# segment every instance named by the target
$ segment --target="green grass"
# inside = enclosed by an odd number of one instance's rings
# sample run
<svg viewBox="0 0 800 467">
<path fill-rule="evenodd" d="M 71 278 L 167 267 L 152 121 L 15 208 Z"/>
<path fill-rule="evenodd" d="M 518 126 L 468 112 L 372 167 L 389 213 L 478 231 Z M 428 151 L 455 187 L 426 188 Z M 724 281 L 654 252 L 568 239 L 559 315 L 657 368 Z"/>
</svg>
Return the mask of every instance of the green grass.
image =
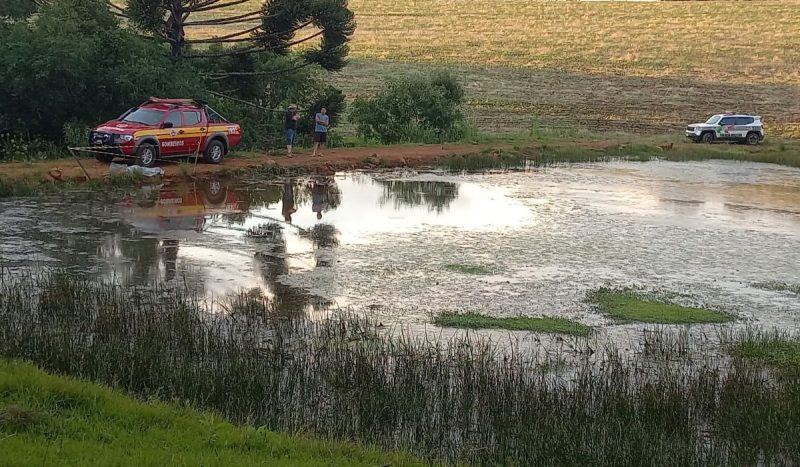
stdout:
<svg viewBox="0 0 800 467">
<path fill-rule="evenodd" d="M 98 385 L 48 374 L 29 364 L 0 359 L 0 464 L 4 466 L 51 465 L 97 465 L 162 466 L 171 465 L 270 466 L 363 465 L 421 465 L 410 458 L 400 455 L 390 455 L 344 443 L 332 443 L 299 436 L 288 436 L 250 427 L 236 427 L 215 416 L 185 408 L 153 402 L 142 403 Z"/>
<path fill-rule="evenodd" d="M 526 317 L 522 316 L 512 317 L 496 317 L 475 313 L 467 313 L 447 312 L 435 316 L 433 320 L 434 324 L 445 327 L 453 327 L 475 329 L 498 329 L 528 331 L 546 333 L 556 333 L 586 336 L 591 333 L 591 327 L 567 319 L 554 317 Z"/>
<path fill-rule="evenodd" d="M 572 136 L 566 136 L 556 131 L 538 132 L 534 134 L 493 137 L 485 136 L 479 141 L 491 147 L 473 155 L 452 155 L 436 161 L 439 166 L 454 171 L 476 171 L 490 169 L 509 169 L 552 165 L 556 164 L 586 162 L 607 162 L 617 160 L 645 162 L 656 160 L 664 160 L 676 162 L 711 160 L 721 160 L 770 163 L 795 167 L 800 167 L 800 140 L 779 140 L 753 147 L 733 144 L 704 145 L 688 143 L 678 138 L 640 136 L 622 133 L 604 135 L 588 132 L 579 132 Z"/>
<path fill-rule="evenodd" d="M 703 308 L 689 307 L 673 304 L 655 297 L 651 297 L 632 289 L 612 289 L 603 287 L 590 293 L 587 297 L 587 301 L 597 306 L 604 313 L 615 320 L 650 323 L 677 324 L 720 323 L 732 321 L 733 317 L 727 314 Z"/>
<path fill-rule="evenodd" d="M 764 290 L 768 290 L 782 292 L 788 292 L 792 293 L 796 295 L 800 295 L 800 284 L 789 284 L 784 282 L 774 281 L 767 281 L 753 284 L 752 283 L 753 287 L 759 288 Z"/>
<path fill-rule="evenodd" d="M 800 337 L 778 333 L 752 332 L 746 332 L 744 336 L 733 343 L 731 349 L 734 354 L 742 358 L 775 367 L 790 375 L 800 376 Z"/>
<path fill-rule="evenodd" d="M 704 335 L 690 345 L 700 353 L 677 351 L 667 338 L 651 339 L 647 355 L 575 339 L 566 346 L 518 346 L 473 334 L 429 339 L 403 332 L 392 333 L 365 316 L 334 313 L 324 319 L 258 293 L 241 293 L 210 303 L 197 301 L 190 292 L 168 288 L 168 283 L 133 289 L 62 274 L 9 276 L 0 269 L 0 358 L 24 359 L 50 371 L 107 384 L 146 400 L 179 401 L 220 415 L 229 421 L 286 433 L 304 433 L 410 453 L 430 463 L 495 465 L 783 465 L 800 456 L 800 378 L 765 379 L 760 367 L 727 364 Z M 82 397 L 60 387 L 41 393 L 16 374 L 4 378 L 0 390 L 6 424 L 0 437 L 0 456 L 26 449 L 59 454 L 54 463 L 77 443 L 91 455 L 96 440 L 109 449 L 135 436 L 146 435 L 156 465 L 180 465 L 181 456 L 188 456 L 185 465 L 201 465 L 196 456 L 212 450 L 215 455 L 256 455 L 303 459 L 322 450 L 292 438 L 265 454 L 248 443 L 266 444 L 251 429 L 228 431 L 209 421 L 196 442 L 191 422 L 177 446 L 167 434 L 186 426 L 165 414 L 161 405 L 133 418 L 93 391 Z M 331 458 L 346 456 L 336 445 L 328 445 Z M 108 416 L 91 420 L 98 407 L 108 408 Z M 379 455 L 352 455 L 378 465 Z M 109 464 L 108 459 L 86 459 L 85 465 Z M 176 461 L 159 457 L 166 450 L 174 451 Z M 124 449 L 109 456 L 124 463 Z M 203 465 L 237 465 L 213 459 Z M 31 453 L 35 466 L 43 463 Z M 20 390 L 4 390 L 6 383 Z"/>
<path fill-rule="evenodd" d="M 492 274 L 493 270 L 485 266 L 476 264 L 467 264 L 455 263 L 446 265 L 445 268 L 450 271 L 464 274 L 481 275 L 485 275 Z"/>
<path fill-rule="evenodd" d="M 73 189 L 85 189 L 95 191 L 104 191 L 128 188 L 144 184 L 144 178 L 138 174 L 113 174 L 106 178 L 86 181 L 71 179 L 61 182 L 56 182 L 33 176 L 14 178 L 8 178 L 0 177 L 0 198 L 37 196 L 57 193 Z"/>
</svg>

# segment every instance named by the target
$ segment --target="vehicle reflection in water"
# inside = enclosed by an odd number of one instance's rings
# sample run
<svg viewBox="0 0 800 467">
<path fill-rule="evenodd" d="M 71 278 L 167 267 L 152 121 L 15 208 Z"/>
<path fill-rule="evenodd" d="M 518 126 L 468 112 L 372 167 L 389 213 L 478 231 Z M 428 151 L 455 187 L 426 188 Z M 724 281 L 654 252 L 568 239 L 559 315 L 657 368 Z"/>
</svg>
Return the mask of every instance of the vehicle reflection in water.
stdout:
<svg viewBox="0 0 800 467">
<path fill-rule="evenodd" d="M 219 180 L 211 180 L 198 184 L 172 187 L 154 186 L 146 187 L 135 197 L 128 197 L 123 200 L 120 215 L 124 222 L 142 232 L 157 233 L 172 231 L 190 230 L 198 232 L 204 231 L 209 223 L 215 223 L 227 215 L 243 212 L 240 208 L 240 201 L 235 191 Z"/>
<path fill-rule="evenodd" d="M 224 183 L 216 179 L 198 183 L 174 186 L 157 185 L 144 187 L 134 195 L 128 196 L 119 203 L 118 214 L 123 232 L 106 238 L 98 249 L 98 256 L 111 262 L 106 264 L 108 272 L 114 279 L 130 285 L 142 285 L 151 283 L 157 279 L 172 281 L 178 276 L 180 243 L 187 238 L 186 233 L 202 233 L 211 225 L 225 221 L 225 217 L 242 213 L 242 206 L 237 194 Z"/>
<path fill-rule="evenodd" d="M 517 200 L 506 198 L 501 191 L 480 184 L 443 181 L 436 175 L 357 173 L 267 181 L 259 180 L 213 181 L 143 187 L 126 197 L 109 202 L 107 197 L 90 194 L 68 194 L 60 199 L 31 199 L 24 208 L 0 213 L 0 233 L 8 239 L 0 251 L 0 259 L 13 259 L 15 266 L 25 266 L 27 251 L 32 251 L 41 259 L 70 271 L 116 281 L 124 286 L 147 286 L 165 281 L 177 287 L 187 287 L 202 297 L 219 297 L 242 290 L 274 298 L 281 312 L 323 309 L 332 305 L 348 305 L 347 289 L 351 284 L 338 280 L 360 249 L 378 254 L 391 239 L 412 240 L 436 227 L 434 235 L 447 235 L 447 230 L 488 232 L 521 226 L 530 220 L 529 210 Z M 347 248 L 346 257 L 340 258 L 342 248 Z M 20 221 L 10 221 L 20 215 Z"/>
</svg>

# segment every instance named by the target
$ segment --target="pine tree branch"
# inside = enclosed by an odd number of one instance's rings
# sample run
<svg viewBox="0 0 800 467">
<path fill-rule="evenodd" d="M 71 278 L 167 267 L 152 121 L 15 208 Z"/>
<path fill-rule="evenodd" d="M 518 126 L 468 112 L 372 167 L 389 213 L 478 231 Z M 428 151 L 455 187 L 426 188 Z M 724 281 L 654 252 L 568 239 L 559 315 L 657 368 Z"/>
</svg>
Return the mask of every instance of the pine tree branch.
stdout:
<svg viewBox="0 0 800 467">
<path fill-rule="evenodd" d="M 292 32 L 296 32 L 312 24 L 314 20 L 309 20 L 311 21 L 306 22 L 286 31 L 277 31 L 258 35 L 254 38 L 257 40 L 262 40 L 268 38 L 279 36 L 284 34 Z"/>
<path fill-rule="evenodd" d="M 202 54 L 186 55 L 185 58 L 215 58 L 248 54 L 262 52 L 272 51 L 275 48 L 265 47 L 267 48 L 257 45 L 245 48 L 233 50 L 232 51 L 216 54 Z M 325 33 L 322 30 L 316 33 L 299 40 L 289 43 L 282 47 L 286 48 L 291 47 L 313 39 Z"/>
<path fill-rule="evenodd" d="M 273 112 L 280 112 L 282 111 L 267 108 L 253 103 L 248 101 L 230 96 L 224 94 L 209 90 L 208 92 L 213 95 L 223 98 L 232 100 L 233 101 L 263 110 Z"/>
<path fill-rule="evenodd" d="M 208 43 L 216 43 L 235 42 L 250 41 L 253 39 L 249 37 L 234 39 L 232 39 L 255 31 L 261 27 L 261 25 L 248 29 L 243 31 L 230 34 L 223 36 L 206 39 L 188 40 L 187 43 L 195 44 Z"/>
<path fill-rule="evenodd" d="M 114 4 L 110 1 L 106 0 L 106 4 L 110 9 L 111 13 L 115 14 L 116 16 L 121 17 L 128 18 L 127 13 L 126 15 L 125 9 Z"/>
<path fill-rule="evenodd" d="M 306 67 L 312 65 L 311 61 L 302 63 L 303 64 L 280 70 L 276 70 L 256 72 L 228 72 L 212 73 L 204 75 L 206 77 L 211 80 L 221 80 L 236 76 L 267 76 L 287 73 L 289 72 L 298 70 Z"/>
<path fill-rule="evenodd" d="M 193 11 L 195 10 L 192 9 L 201 8 L 215 4 L 223 0 L 203 0 L 201 1 L 195 2 L 189 5 L 188 9 Z"/>
<path fill-rule="evenodd" d="M 221 25 L 228 24 L 233 24 L 241 22 L 249 22 L 254 20 L 256 16 L 260 16 L 261 10 L 256 11 L 239 15 L 228 17 L 213 19 L 184 22 L 184 27 L 189 26 Z"/>
<path fill-rule="evenodd" d="M 235 0 L 226 3 L 216 4 L 209 6 L 202 7 L 198 8 L 188 8 L 183 11 L 193 13 L 215 10 L 217 9 L 230 7 L 251 1 L 249 0 Z M 214 3 L 215 3 L 221 0 L 215 0 Z"/>
</svg>

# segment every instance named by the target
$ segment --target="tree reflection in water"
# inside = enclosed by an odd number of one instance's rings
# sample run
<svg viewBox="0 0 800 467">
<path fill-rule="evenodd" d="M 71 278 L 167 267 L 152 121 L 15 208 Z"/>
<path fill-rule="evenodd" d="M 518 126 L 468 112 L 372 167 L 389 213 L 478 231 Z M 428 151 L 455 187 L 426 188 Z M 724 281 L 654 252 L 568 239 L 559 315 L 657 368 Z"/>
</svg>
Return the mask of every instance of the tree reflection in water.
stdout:
<svg viewBox="0 0 800 467">
<path fill-rule="evenodd" d="M 426 205 L 430 211 L 440 213 L 449 208 L 450 203 L 458 197 L 458 186 L 454 183 L 434 181 L 381 180 L 375 181 L 383 187 L 383 194 L 379 200 L 379 205 L 383 206 L 391 202 L 396 209 L 403 207 L 413 207 Z"/>
<path fill-rule="evenodd" d="M 258 270 L 266 285 L 274 297 L 275 311 L 282 315 L 289 316 L 308 311 L 321 311 L 330 307 L 334 303 L 324 298 L 310 294 L 304 289 L 285 284 L 280 280 L 282 276 L 290 274 L 286 238 L 286 229 L 296 227 L 275 222 L 269 222 L 248 231 L 248 236 L 262 247 L 254 254 Z M 311 229 L 299 229 L 299 237 L 310 240 L 313 246 L 316 262 L 315 268 L 328 266 L 330 262 L 322 259 L 324 255 L 319 254 L 322 249 L 329 250 L 339 244 L 338 232 L 334 227 L 319 224 Z"/>
</svg>

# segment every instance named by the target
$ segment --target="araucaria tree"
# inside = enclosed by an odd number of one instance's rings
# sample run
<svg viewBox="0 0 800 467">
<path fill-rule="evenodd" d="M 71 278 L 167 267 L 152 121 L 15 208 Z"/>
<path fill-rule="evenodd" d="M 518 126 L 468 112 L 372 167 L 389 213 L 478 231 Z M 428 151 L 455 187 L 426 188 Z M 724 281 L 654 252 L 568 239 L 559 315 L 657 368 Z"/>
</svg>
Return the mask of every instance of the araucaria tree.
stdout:
<svg viewBox="0 0 800 467">
<path fill-rule="evenodd" d="M 243 13 L 224 14 L 234 6 L 249 3 L 253 0 L 128 0 L 126 8 L 120 7 L 108 0 L 109 7 L 118 15 L 126 17 L 132 25 L 142 32 L 169 43 L 172 57 L 177 60 L 181 58 L 252 54 L 262 52 L 285 54 L 293 46 L 320 38 L 318 45 L 304 50 L 302 54 L 306 65 L 314 63 L 327 70 L 335 71 L 343 68 L 348 50 L 347 44 L 355 29 L 354 15 L 347 7 L 347 0 L 267 0 L 259 9 Z M 198 39 L 187 38 L 187 29 L 218 27 L 232 28 L 233 32 L 218 37 Z M 218 44 L 234 45 L 221 51 L 207 52 L 197 52 L 202 47 L 188 47 L 195 44 L 199 45 Z M 218 10 L 221 14 L 199 14 Z"/>
</svg>

